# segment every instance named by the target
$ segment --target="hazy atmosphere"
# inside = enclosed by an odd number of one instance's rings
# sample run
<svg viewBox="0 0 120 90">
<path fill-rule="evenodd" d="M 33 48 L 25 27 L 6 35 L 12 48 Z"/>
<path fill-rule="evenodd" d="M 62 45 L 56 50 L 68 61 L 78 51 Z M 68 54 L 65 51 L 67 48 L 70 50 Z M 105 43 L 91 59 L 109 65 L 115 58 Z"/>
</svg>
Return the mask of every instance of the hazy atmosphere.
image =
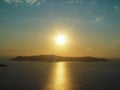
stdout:
<svg viewBox="0 0 120 90">
<path fill-rule="evenodd" d="M 29 55 L 50 54 L 54 54 L 62 56 L 91 56 L 106 57 L 110 57 L 115 58 L 120 57 L 120 0 L 0 0 L 0 56 L 6 56 Z M 57 34 L 62 34 L 62 36 L 60 36 Z M 63 35 L 64 35 L 66 36 L 64 38 Z"/>
<path fill-rule="evenodd" d="M 120 90 L 120 0 L 0 0 L 0 90 Z"/>
</svg>

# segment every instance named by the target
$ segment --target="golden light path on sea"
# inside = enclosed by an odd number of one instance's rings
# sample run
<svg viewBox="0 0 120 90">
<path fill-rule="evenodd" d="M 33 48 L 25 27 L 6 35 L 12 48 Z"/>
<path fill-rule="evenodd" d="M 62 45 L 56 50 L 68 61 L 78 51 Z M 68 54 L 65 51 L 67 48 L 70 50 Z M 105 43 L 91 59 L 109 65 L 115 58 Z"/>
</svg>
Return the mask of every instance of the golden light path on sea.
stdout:
<svg viewBox="0 0 120 90">
<path fill-rule="evenodd" d="M 67 67 L 67 66 L 66 62 L 59 62 L 55 63 L 52 69 L 53 69 L 51 73 L 50 78 L 48 84 L 49 85 L 47 85 L 45 90 L 70 90 L 70 86 L 69 82 L 70 84 L 69 77 Z"/>
</svg>

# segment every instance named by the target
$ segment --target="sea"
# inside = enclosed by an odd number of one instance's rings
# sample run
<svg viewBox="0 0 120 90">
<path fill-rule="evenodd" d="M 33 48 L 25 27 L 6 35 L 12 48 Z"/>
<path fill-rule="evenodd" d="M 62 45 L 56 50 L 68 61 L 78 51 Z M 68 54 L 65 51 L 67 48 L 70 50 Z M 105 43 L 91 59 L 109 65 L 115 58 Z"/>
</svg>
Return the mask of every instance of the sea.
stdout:
<svg viewBox="0 0 120 90">
<path fill-rule="evenodd" d="M 111 60 L 108 62 L 81 62 L 77 61 L 73 62 L 40 62 L 22 61 L 14 61 L 8 60 L 11 58 L 0 58 L 0 64 L 5 64 L 9 66 L 5 67 L 0 67 L 0 90 L 120 90 L 120 61 L 118 60 Z"/>
</svg>

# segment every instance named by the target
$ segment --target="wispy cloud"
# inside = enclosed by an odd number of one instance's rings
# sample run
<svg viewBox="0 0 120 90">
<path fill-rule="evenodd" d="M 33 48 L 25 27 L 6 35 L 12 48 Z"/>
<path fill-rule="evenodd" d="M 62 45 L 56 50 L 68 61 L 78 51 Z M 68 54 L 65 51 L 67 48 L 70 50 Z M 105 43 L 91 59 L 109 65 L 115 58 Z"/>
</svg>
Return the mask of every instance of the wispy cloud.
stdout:
<svg viewBox="0 0 120 90">
<path fill-rule="evenodd" d="M 10 3 L 8 4 L 15 3 L 19 4 L 22 3 L 26 3 L 32 5 L 39 2 L 37 1 L 39 0 L 4 0 L 5 3 Z"/>
<path fill-rule="evenodd" d="M 103 21 L 104 20 L 104 16 L 98 16 L 96 19 L 97 22 Z"/>
<path fill-rule="evenodd" d="M 31 5 L 36 3 L 38 0 L 24 0 L 27 2 L 25 3 L 31 4 Z"/>
<path fill-rule="evenodd" d="M 120 11 L 120 8 L 116 5 L 115 4 L 114 9 L 117 13 L 118 12 Z"/>
<path fill-rule="evenodd" d="M 4 0 L 4 2 L 8 3 L 12 3 L 14 1 L 12 0 Z"/>
<path fill-rule="evenodd" d="M 70 4 L 74 4 L 83 3 L 83 1 L 81 0 L 68 0 L 67 3 Z"/>
</svg>

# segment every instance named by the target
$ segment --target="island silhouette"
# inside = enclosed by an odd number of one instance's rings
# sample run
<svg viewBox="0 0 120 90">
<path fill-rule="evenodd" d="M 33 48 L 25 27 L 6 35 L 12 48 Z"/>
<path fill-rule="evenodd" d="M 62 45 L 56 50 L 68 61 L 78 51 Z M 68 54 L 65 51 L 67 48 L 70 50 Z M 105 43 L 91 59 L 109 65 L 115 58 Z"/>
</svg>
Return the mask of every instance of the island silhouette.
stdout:
<svg viewBox="0 0 120 90">
<path fill-rule="evenodd" d="M 13 61 L 35 61 L 48 62 L 55 62 L 68 61 L 76 61 L 89 62 L 104 62 L 109 61 L 105 58 L 101 58 L 89 56 L 83 57 L 66 57 L 54 55 L 37 55 L 35 56 L 18 56 L 14 58 L 10 59 Z"/>
<path fill-rule="evenodd" d="M 4 64 L 0 64 L 0 67 L 8 67 L 8 65 Z"/>
</svg>

